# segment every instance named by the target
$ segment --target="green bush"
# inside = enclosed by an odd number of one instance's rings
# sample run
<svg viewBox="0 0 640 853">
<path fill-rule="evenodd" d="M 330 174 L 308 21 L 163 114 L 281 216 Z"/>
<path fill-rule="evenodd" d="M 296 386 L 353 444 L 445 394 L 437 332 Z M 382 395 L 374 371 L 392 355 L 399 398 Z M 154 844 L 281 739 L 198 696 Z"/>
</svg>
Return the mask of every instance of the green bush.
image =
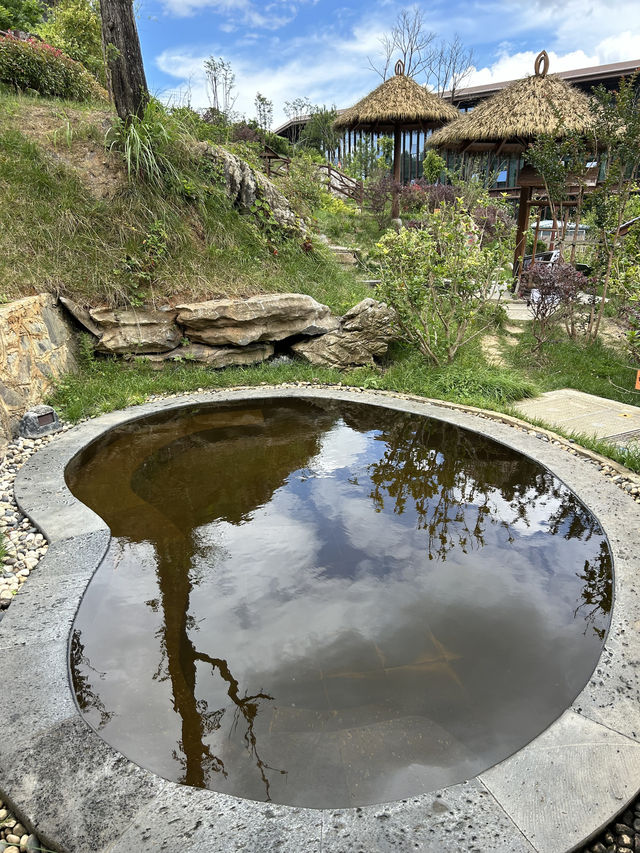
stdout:
<svg viewBox="0 0 640 853">
<path fill-rule="evenodd" d="M 0 37 L 0 82 L 10 85 L 17 90 L 33 90 L 46 97 L 57 97 L 69 100 L 83 101 L 107 99 L 107 93 L 86 70 L 81 64 L 64 55 L 61 51 L 35 39 L 22 40 L 9 35 Z"/>
</svg>

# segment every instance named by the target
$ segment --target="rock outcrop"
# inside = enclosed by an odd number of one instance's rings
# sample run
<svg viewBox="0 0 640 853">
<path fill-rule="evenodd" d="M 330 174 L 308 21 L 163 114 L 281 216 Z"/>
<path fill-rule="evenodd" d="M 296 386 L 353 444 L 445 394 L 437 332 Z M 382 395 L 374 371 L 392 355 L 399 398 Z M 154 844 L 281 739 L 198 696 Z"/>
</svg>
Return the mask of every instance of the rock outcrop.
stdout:
<svg viewBox="0 0 640 853">
<path fill-rule="evenodd" d="M 272 344 L 266 343 L 258 343 L 243 347 L 212 347 L 196 343 L 180 347 L 165 353 L 145 356 L 146 360 L 157 363 L 162 363 L 168 361 L 192 361 L 215 368 L 222 368 L 232 366 L 245 366 L 267 361 L 274 353 L 274 348 Z"/>
<path fill-rule="evenodd" d="M 380 356 L 387 352 L 389 344 L 398 334 L 394 329 L 394 312 L 387 305 L 368 297 L 356 305 L 343 316 L 337 330 L 309 340 L 294 343 L 291 348 L 296 354 L 315 365 L 342 368 L 371 364 L 375 356 Z"/>
<path fill-rule="evenodd" d="M 245 299 L 223 299 L 178 306 L 177 322 L 185 328 L 185 333 L 190 340 L 212 346 L 244 346 L 261 341 L 278 341 L 297 335 L 320 335 L 337 327 L 337 321 L 331 317 L 330 309 L 308 295 L 292 294 L 266 294 Z"/>
<path fill-rule="evenodd" d="M 0 306 L 0 459 L 4 443 L 15 432 L 18 422 L 26 410 L 40 402 L 52 386 L 54 379 L 76 369 L 72 328 L 64 312 L 55 306 L 55 298 L 49 294 L 42 294 L 37 296 L 25 298 Z"/>
<path fill-rule="evenodd" d="M 306 232 L 303 222 L 292 209 L 288 200 L 265 175 L 255 170 L 245 161 L 223 148 L 200 142 L 197 147 L 198 153 L 209 160 L 222 172 L 227 196 L 234 206 L 245 212 L 250 212 L 258 200 L 267 204 L 269 214 L 278 225 L 285 229 Z"/>
<path fill-rule="evenodd" d="M 95 347 L 100 352 L 116 354 L 133 354 L 160 353 L 174 349 L 179 343 L 182 337 L 181 332 L 175 322 L 177 311 L 171 310 L 141 310 L 132 309 L 92 309 L 89 313 L 91 319 L 99 329 L 101 335 Z"/>
</svg>

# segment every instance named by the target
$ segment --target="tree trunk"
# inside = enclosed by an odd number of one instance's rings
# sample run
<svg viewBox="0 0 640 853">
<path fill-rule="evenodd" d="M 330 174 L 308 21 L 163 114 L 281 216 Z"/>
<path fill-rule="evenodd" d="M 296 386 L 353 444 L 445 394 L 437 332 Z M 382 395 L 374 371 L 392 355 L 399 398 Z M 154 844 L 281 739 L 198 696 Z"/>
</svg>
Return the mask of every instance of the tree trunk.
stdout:
<svg viewBox="0 0 640 853">
<path fill-rule="evenodd" d="M 118 114 L 123 121 L 134 115 L 141 116 L 149 99 L 148 91 L 137 30 L 131 0 L 100 0 L 102 24 L 102 35 L 107 65 L 108 86 Z"/>
</svg>

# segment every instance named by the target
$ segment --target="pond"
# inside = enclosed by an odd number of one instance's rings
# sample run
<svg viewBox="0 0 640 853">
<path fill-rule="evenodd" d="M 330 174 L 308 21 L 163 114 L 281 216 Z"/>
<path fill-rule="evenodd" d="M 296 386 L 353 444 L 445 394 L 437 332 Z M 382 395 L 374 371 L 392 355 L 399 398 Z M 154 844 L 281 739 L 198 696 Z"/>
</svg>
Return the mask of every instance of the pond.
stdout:
<svg viewBox="0 0 640 853">
<path fill-rule="evenodd" d="M 589 679 L 602 649 L 611 607 L 611 553 L 598 521 L 570 490 L 540 464 L 493 440 L 438 420 L 381 407 L 326 400 L 277 400 L 174 409 L 117 427 L 77 455 L 65 472 L 71 492 L 105 519 L 114 535 L 108 553 L 89 585 L 75 620 L 70 649 L 73 684 L 81 713 L 107 742 L 138 764 L 170 780 L 257 800 L 314 807 L 348 807 L 400 799 L 469 779 L 524 746 L 562 713 Z"/>
</svg>

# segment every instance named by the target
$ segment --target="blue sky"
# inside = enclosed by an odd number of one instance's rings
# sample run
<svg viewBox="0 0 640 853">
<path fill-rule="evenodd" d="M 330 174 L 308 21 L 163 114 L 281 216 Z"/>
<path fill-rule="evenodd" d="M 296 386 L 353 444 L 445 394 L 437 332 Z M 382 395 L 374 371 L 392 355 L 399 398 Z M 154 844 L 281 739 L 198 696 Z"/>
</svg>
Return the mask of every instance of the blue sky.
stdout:
<svg viewBox="0 0 640 853">
<path fill-rule="evenodd" d="M 209 105 L 202 69 L 204 60 L 211 55 L 229 60 L 236 75 L 238 98 L 234 109 L 250 118 L 255 116 L 254 98 L 258 91 L 274 102 L 274 126 L 284 120 L 283 103 L 296 97 L 308 97 L 313 103 L 347 107 L 381 82 L 367 64 L 380 50 L 379 40 L 401 9 L 413 7 L 393 0 L 354 0 L 348 5 L 338 0 L 169 0 L 143 0 L 138 8 L 138 25 L 149 86 L 161 99 L 184 100 L 187 92 L 194 108 Z M 510 79 L 532 73 L 534 56 L 543 48 L 550 52 L 552 72 L 611 62 L 640 59 L 640 0 L 617 0 L 614 12 L 610 0 L 436 0 L 428 4 L 416 4 L 424 13 L 428 28 L 447 40 L 457 33 L 466 46 L 473 49 L 474 63 L 466 85 Z"/>
</svg>

